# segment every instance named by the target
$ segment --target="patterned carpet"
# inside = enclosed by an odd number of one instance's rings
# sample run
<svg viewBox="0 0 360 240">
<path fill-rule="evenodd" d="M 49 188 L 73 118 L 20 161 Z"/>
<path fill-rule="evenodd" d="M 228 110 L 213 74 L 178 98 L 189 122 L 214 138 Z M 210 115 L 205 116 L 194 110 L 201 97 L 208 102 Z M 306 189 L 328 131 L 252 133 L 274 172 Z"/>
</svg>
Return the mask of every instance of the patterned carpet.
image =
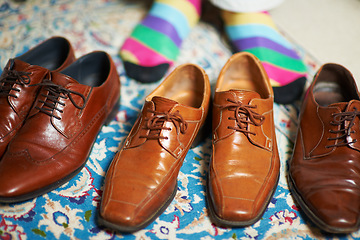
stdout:
<svg viewBox="0 0 360 240">
<path fill-rule="evenodd" d="M 286 163 L 291 155 L 297 124 L 297 118 L 300 102 L 293 105 L 275 105 L 275 115 L 276 129 L 281 161 L 281 175 L 277 190 L 267 210 L 261 220 L 249 227 L 236 229 L 226 228 L 219 228 L 212 224 L 208 218 L 205 197 L 205 186 L 211 150 L 210 132 L 207 139 L 188 153 L 178 178 L 178 191 L 174 200 L 162 215 L 146 228 L 133 234 L 123 234 L 99 227 L 96 222 L 99 203 L 101 198 L 104 175 L 115 153 L 129 132 L 143 104 L 145 98 L 159 83 L 141 84 L 125 76 L 123 67 L 117 52 L 122 43 L 146 12 L 145 4 L 139 1 L 101 0 L 29 0 L 24 2 L 0 1 L 0 58 L 1 68 L 5 66 L 8 59 L 21 54 L 38 43 L 52 36 L 60 35 L 69 39 L 75 47 L 77 57 L 94 50 L 103 50 L 112 55 L 121 76 L 122 87 L 121 92 L 121 106 L 116 117 L 109 126 L 103 127 L 97 139 L 85 168 L 70 182 L 55 190 L 38 198 L 17 204 L 0 205 L 0 239 L 185 239 L 340 239 L 353 239 L 360 238 L 360 231 L 347 235 L 326 235 L 313 225 L 299 210 L 289 193 L 286 177 L 287 171 Z M 196 63 L 205 69 L 213 85 L 223 65 L 232 54 L 221 32 L 213 25 L 202 21 L 193 30 L 182 46 L 181 53 L 175 65 L 188 62 Z M 298 46 L 299 52 L 304 58 L 308 66 L 310 79 L 319 65 Z"/>
</svg>

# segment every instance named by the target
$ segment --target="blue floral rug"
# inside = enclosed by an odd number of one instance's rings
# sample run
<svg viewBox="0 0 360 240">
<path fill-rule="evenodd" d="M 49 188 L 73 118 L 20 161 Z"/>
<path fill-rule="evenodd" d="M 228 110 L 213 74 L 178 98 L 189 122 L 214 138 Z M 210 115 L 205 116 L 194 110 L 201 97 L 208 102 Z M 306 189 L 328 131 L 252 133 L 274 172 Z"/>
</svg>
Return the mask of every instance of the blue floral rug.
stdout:
<svg viewBox="0 0 360 240">
<path fill-rule="evenodd" d="M 0 205 L 0 239 L 177 239 L 332 239 L 355 239 L 360 237 L 360 231 L 347 235 L 326 235 L 317 228 L 299 211 L 289 192 L 286 179 L 287 169 L 287 162 L 291 155 L 297 127 L 297 118 L 300 102 L 293 105 L 275 105 L 275 115 L 276 129 L 281 161 L 281 175 L 277 190 L 262 219 L 253 225 L 245 228 L 220 228 L 212 224 L 208 217 L 205 198 L 205 185 L 211 151 L 211 143 L 210 132 L 207 139 L 188 153 L 178 177 L 178 191 L 175 198 L 163 214 L 145 229 L 131 234 L 123 234 L 99 227 L 96 220 L 102 193 L 102 187 L 106 171 L 115 153 L 129 132 L 144 102 L 144 98 L 160 83 L 141 84 L 127 77 L 117 53 L 122 43 L 146 12 L 145 3 L 134 1 L 106 0 L 29 0 L 24 2 L 0 1 L 0 61 L 2 69 L 9 58 L 20 55 L 43 40 L 55 35 L 67 37 L 75 48 L 77 57 L 95 50 L 103 50 L 112 55 L 121 78 L 121 105 L 117 116 L 109 126 L 104 126 L 99 134 L 86 166 L 74 179 L 57 189 L 38 198 L 21 203 Z M 223 65 L 232 54 L 229 47 L 217 28 L 206 22 L 200 22 L 184 42 L 176 65 L 188 62 L 196 63 L 205 69 L 213 85 L 216 81 L 217 76 Z M 308 65 L 310 80 L 318 66 L 317 62 L 298 46 L 299 51 Z"/>
</svg>

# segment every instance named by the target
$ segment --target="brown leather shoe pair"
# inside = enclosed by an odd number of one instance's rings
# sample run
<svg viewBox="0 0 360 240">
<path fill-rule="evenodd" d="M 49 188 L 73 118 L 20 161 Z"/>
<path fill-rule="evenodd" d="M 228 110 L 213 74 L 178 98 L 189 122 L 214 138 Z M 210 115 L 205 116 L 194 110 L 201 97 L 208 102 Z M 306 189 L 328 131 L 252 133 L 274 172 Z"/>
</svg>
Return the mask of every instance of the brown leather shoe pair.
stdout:
<svg viewBox="0 0 360 240">
<path fill-rule="evenodd" d="M 320 228 L 325 231 L 335 233 L 347 233 L 358 230 L 360 223 L 360 124 L 360 98 L 355 81 L 350 72 L 341 65 L 333 64 L 325 64 L 319 70 L 304 99 L 299 120 L 298 132 L 292 159 L 289 164 L 290 168 L 288 179 L 294 198 L 309 218 Z"/>
<path fill-rule="evenodd" d="M 0 156 L 0 202 L 20 202 L 41 195 L 63 184 L 77 174 L 84 166 L 92 146 L 101 127 L 106 119 L 114 117 L 118 109 L 120 90 L 120 83 L 116 68 L 109 55 L 103 52 L 94 52 L 84 56 L 75 61 L 74 52 L 69 42 L 61 37 L 54 37 L 40 44 L 23 55 L 9 61 L 2 74 L 0 80 Z"/>
<path fill-rule="evenodd" d="M 206 117 L 209 108 L 210 88 L 208 77 L 202 69 L 192 64 L 185 64 L 175 69 L 146 99 L 143 109 L 122 148 L 116 155 L 107 171 L 99 218 L 99 224 L 122 231 L 131 232 L 145 227 L 164 211 L 172 200 L 177 190 L 177 178 L 179 170 L 190 147 Z M 210 168 L 208 197 L 211 212 L 216 223 L 223 225 L 242 226 L 251 224 L 262 215 L 276 187 L 279 171 L 279 160 L 276 144 L 273 117 L 273 95 L 269 80 L 259 60 L 249 53 L 240 53 L 233 56 L 224 67 L 219 77 L 215 94 L 213 124 L 213 157 Z"/>
</svg>

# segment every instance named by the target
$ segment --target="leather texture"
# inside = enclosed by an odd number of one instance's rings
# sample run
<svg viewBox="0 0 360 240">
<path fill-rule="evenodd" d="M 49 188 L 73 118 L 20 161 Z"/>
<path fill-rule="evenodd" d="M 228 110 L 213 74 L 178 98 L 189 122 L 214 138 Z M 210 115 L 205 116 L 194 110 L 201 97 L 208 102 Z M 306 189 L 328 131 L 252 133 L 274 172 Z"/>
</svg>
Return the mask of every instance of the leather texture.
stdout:
<svg viewBox="0 0 360 240">
<path fill-rule="evenodd" d="M 261 217 L 267 206 L 276 188 L 279 175 L 279 169 L 280 165 L 275 133 L 273 113 L 273 92 L 268 77 L 259 60 L 252 54 L 243 52 L 235 54 L 230 58 L 221 71 L 216 84 L 213 108 L 213 125 L 212 158 L 210 163 L 208 183 L 208 198 L 211 216 L 216 224 L 226 226 L 244 226 L 251 225 Z"/>
<path fill-rule="evenodd" d="M 81 73 L 76 80 L 70 76 L 57 72 L 49 72 L 49 78 L 37 85 L 40 89 L 34 104 L 23 126 L 11 142 L 0 163 L 0 202 L 17 202 L 32 198 L 47 192 L 63 184 L 80 171 L 85 164 L 93 144 L 99 131 L 107 118 L 114 117 L 118 110 L 118 104 L 120 93 L 120 83 L 116 68 L 110 56 L 103 52 L 94 52 L 82 57 L 63 71 Z"/>
<path fill-rule="evenodd" d="M 191 64 L 185 64 L 178 67 L 145 99 L 145 103 L 137 119 L 122 148 L 115 156 L 107 172 L 100 210 L 100 223 L 104 225 L 121 231 L 130 232 L 138 230 L 151 223 L 157 216 L 161 214 L 172 200 L 177 189 L 177 176 L 184 159 L 200 128 L 204 123 L 208 111 L 210 95 L 210 86 L 207 74 L 198 66 Z"/>
<path fill-rule="evenodd" d="M 359 228 L 360 220 L 360 162 L 359 133 L 360 100 L 355 81 L 350 72 L 341 65 L 333 64 L 324 64 L 316 75 L 304 99 L 299 119 L 298 132 L 292 158 L 290 162 L 289 182 L 293 195 L 302 209 L 315 224 L 325 231 L 337 233 L 345 233 L 354 231 Z"/>
<path fill-rule="evenodd" d="M 51 71 L 60 71 L 75 61 L 74 51 L 70 43 L 65 38 L 59 37 L 53 37 L 41 43 L 24 54 L 14 59 L 10 59 L 4 69 L 0 79 L 0 160 L 4 153 L 9 142 L 16 134 L 22 126 L 34 102 L 39 86 L 33 86 L 39 83 L 45 78 L 48 77 Z"/>
</svg>

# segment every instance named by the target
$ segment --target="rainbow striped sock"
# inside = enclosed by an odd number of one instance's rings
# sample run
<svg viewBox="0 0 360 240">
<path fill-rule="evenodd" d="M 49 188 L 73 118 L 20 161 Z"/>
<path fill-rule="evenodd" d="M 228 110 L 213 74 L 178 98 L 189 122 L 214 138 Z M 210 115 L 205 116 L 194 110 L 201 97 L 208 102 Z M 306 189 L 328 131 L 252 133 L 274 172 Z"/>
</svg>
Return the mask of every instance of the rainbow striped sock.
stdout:
<svg viewBox="0 0 360 240">
<path fill-rule="evenodd" d="M 174 62 L 179 54 L 180 47 L 183 41 L 188 35 L 193 26 L 198 22 L 201 11 L 201 0 L 155 0 L 150 10 L 144 20 L 135 27 L 130 37 L 126 39 L 120 50 L 120 55 L 124 63 L 125 70 L 128 76 L 142 82 L 153 82 L 162 78 L 168 69 Z"/>
<path fill-rule="evenodd" d="M 307 69 L 303 61 L 298 55 L 291 44 L 279 33 L 271 17 L 267 12 L 245 13 L 235 13 L 226 11 L 222 11 L 222 17 L 225 23 L 227 34 L 237 51 L 246 51 L 252 53 L 260 59 L 269 77 L 274 90 L 275 102 L 282 103 L 290 103 L 300 98 L 302 94 L 306 80 L 306 75 Z"/>
</svg>

